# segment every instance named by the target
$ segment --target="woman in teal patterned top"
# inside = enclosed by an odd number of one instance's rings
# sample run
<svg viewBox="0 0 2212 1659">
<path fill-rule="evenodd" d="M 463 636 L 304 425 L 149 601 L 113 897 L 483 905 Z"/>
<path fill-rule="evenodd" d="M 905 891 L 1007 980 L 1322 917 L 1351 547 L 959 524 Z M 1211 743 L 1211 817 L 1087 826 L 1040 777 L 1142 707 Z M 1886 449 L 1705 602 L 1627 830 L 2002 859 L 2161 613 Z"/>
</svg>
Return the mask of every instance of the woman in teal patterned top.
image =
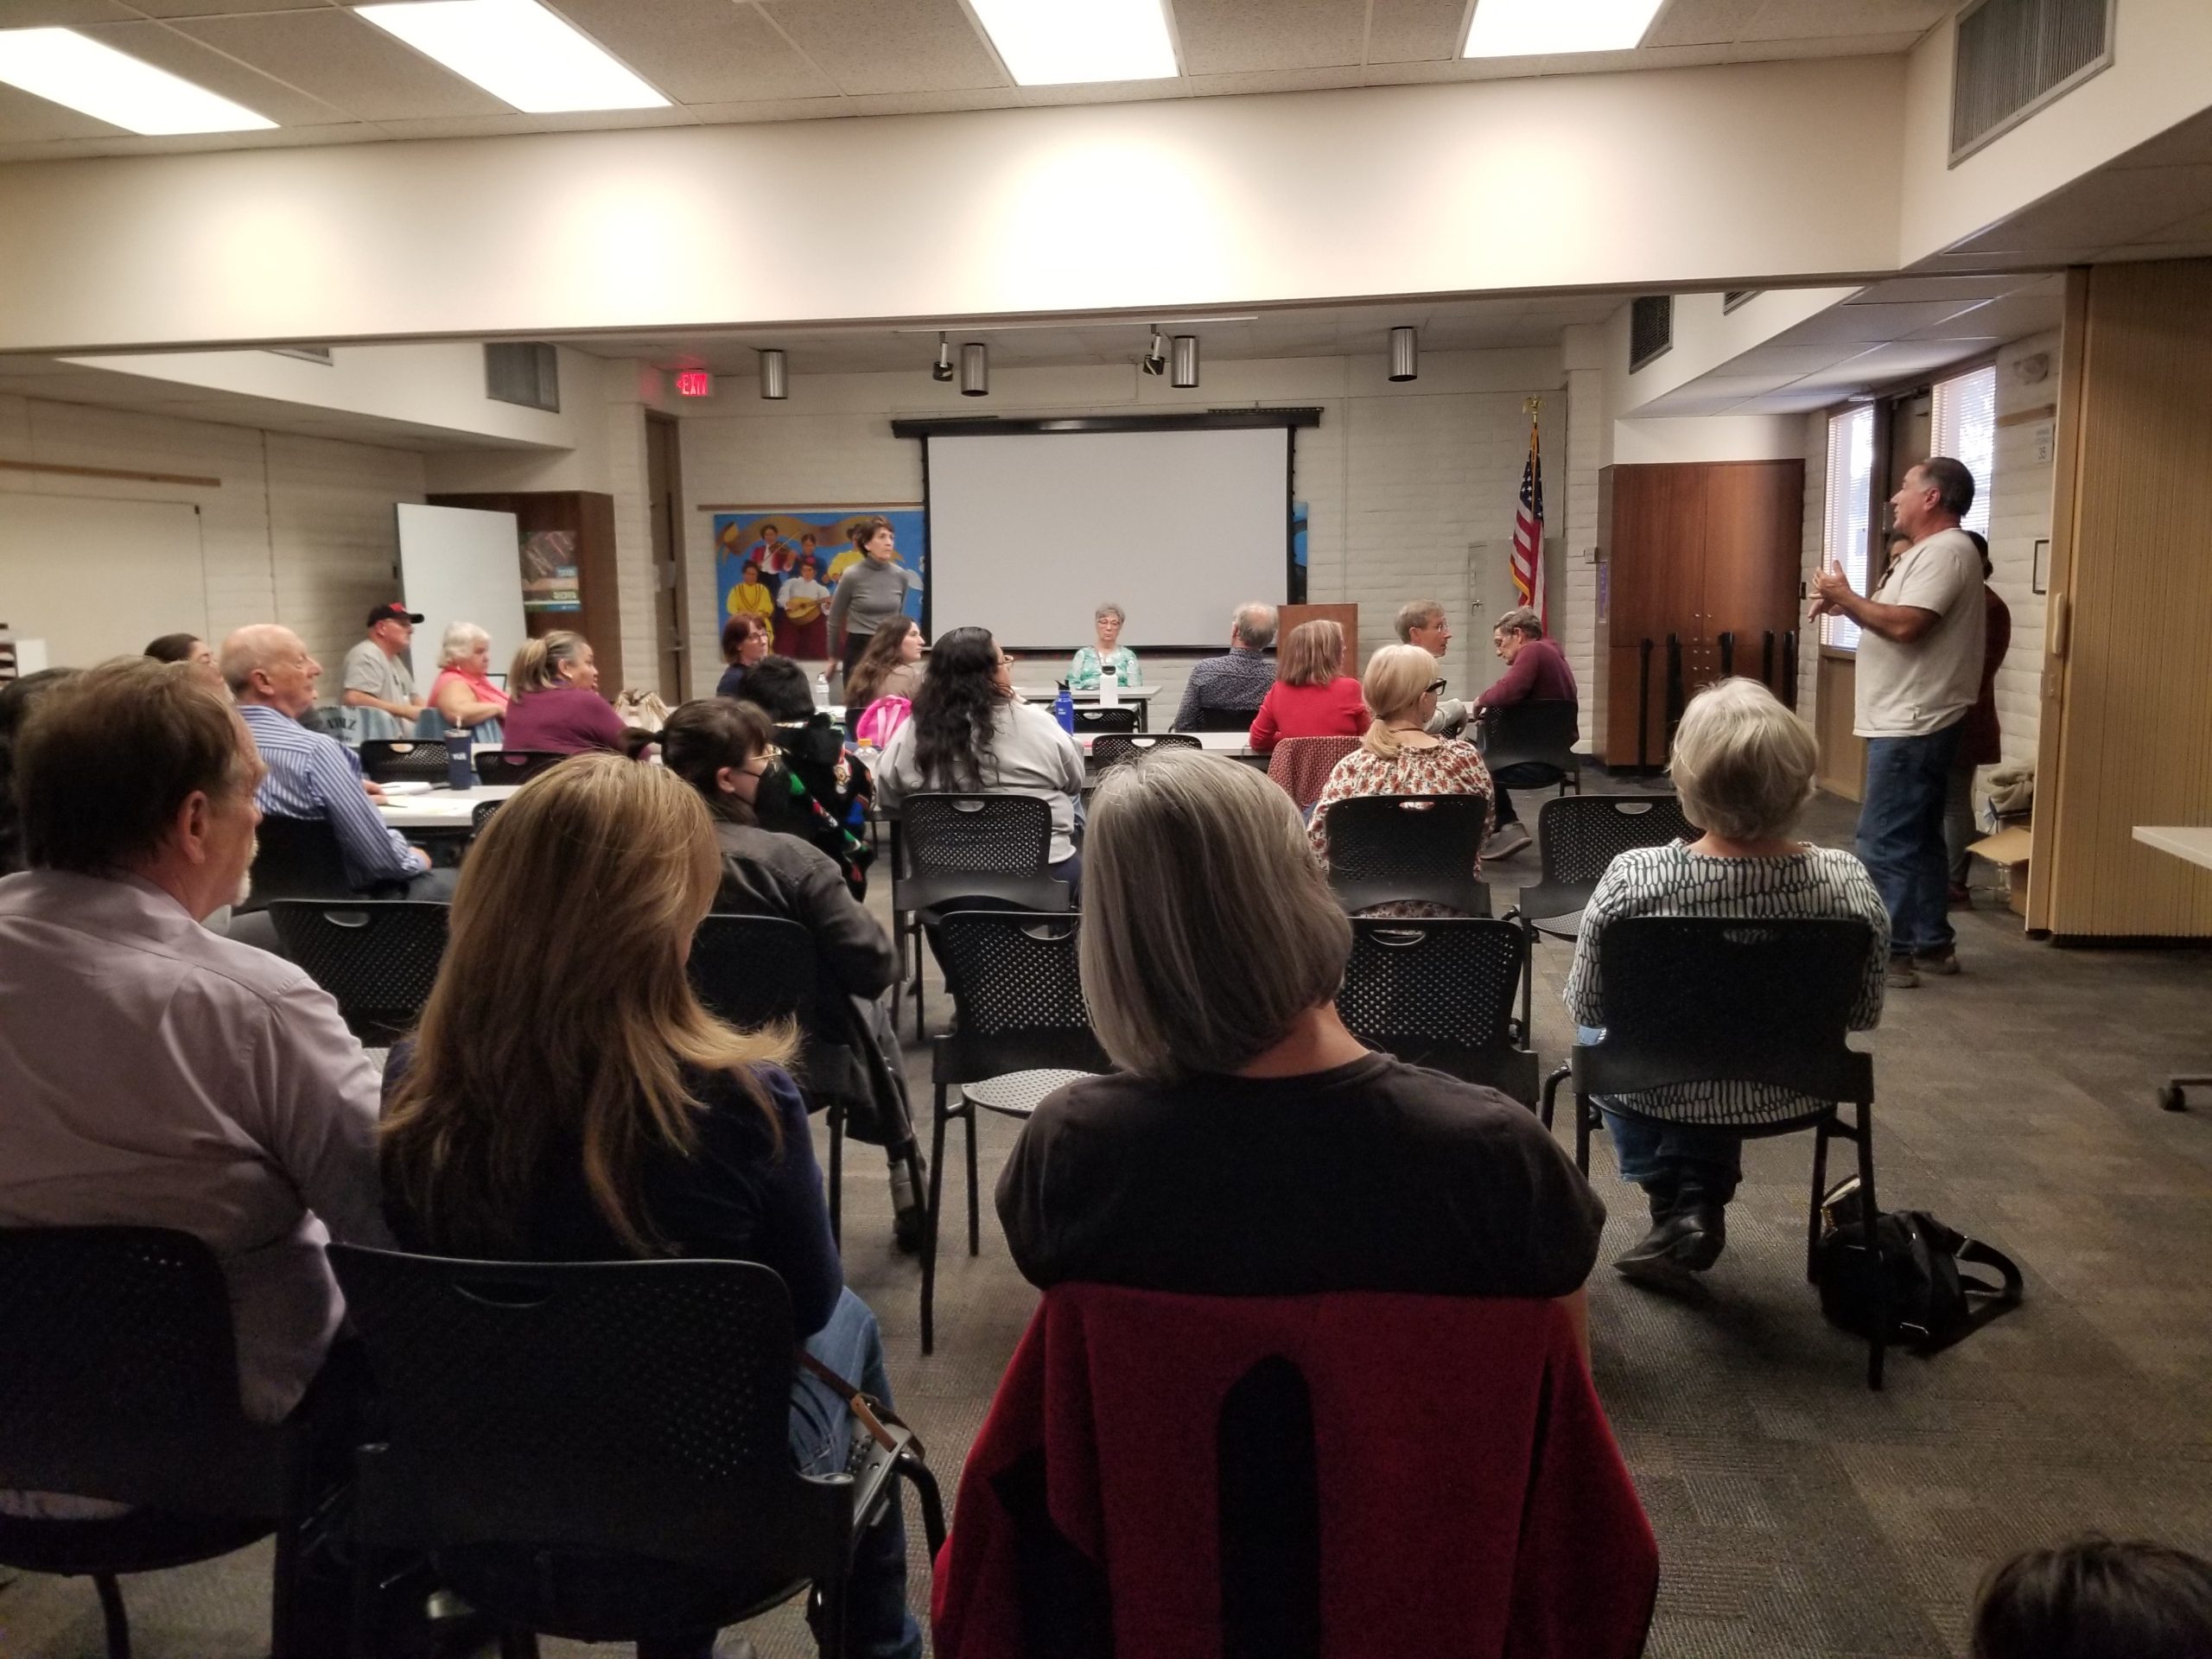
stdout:
<svg viewBox="0 0 2212 1659">
<path fill-rule="evenodd" d="M 1109 602 L 1101 605 L 1096 613 L 1096 645 L 1078 649 L 1072 658 L 1067 683 L 1071 690 L 1092 690 L 1099 688 L 1103 666 L 1109 663 L 1116 668 L 1118 684 L 1125 688 L 1141 684 L 1141 671 L 1136 658 L 1131 651 L 1116 644 L 1126 617 L 1119 605 Z"/>
</svg>

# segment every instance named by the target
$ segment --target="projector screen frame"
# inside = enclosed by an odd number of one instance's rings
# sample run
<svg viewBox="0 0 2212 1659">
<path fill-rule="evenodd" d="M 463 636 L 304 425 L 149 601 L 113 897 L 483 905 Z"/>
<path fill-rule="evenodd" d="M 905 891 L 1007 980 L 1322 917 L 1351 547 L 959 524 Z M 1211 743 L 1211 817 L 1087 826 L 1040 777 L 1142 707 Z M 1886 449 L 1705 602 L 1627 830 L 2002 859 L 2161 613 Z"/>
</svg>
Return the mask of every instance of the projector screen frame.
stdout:
<svg viewBox="0 0 2212 1659">
<path fill-rule="evenodd" d="M 930 440 L 933 437 L 1074 435 L 1199 430 L 1285 429 L 1285 484 L 1283 544 L 1285 604 L 1306 602 L 1304 571 L 1294 556 L 1296 442 L 1299 429 L 1319 426 L 1323 411 L 1318 405 L 1275 408 L 1045 416 L 958 416 L 893 418 L 893 435 L 920 441 L 925 524 L 931 523 Z M 932 535 L 924 577 L 921 626 L 925 638 L 934 641 L 933 599 L 935 548 Z M 1004 650 L 1034 654 L 1069 652 L 1077 647 L 1065 643 L 999 641 Z M 1154 643 L 1147 650 L 1166 653 L 1218 652 L 1220 640 L 1180 644 Z"/>
</svg>

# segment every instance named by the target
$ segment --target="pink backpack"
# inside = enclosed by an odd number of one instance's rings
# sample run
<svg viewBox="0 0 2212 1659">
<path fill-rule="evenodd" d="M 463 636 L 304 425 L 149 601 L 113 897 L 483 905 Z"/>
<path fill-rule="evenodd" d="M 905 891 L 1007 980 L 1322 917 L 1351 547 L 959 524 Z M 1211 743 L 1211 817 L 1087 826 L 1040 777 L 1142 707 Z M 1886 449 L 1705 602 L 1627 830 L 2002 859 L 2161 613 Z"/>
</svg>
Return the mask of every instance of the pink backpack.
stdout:
<svg viewBox="0 0 2212 1659">
<path fill-rule="evenodd" d="M 876 699 L 864 710 L 854 728 L 853 739 L 856 744 L 871 746 L 880 750 L 887 747 L 893 734 L 912 717 L 912 705 L 910 698 L 899 696 L 885 696 Z"/>
</svg>

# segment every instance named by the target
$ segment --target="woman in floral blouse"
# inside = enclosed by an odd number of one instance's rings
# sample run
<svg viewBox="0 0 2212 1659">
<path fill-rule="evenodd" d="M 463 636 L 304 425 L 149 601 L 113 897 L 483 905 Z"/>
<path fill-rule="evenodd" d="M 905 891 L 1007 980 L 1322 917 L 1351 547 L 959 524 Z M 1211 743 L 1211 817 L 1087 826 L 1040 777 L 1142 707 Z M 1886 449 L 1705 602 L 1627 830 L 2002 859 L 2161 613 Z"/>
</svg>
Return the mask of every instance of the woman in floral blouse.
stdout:
<svg viewBox="0 0 2212 1659">
<path fill-rule="evenodd" d="M 1132 651 L 1117 644 L 1126 615 L 1117 603 L 1101 604 L 1095 615 L 1096 645 L 1080 648 L 1072 658 L 1067 683 L 1071 690 L 1092 690 L 1099 688 L 1103 668 L 1109 664 L 1115 667 L 1119 685 L 1125 688 L 1142 684 L 1141 668 Z"/>
<path fill-rule="evenodd" d="M 1490 807 L 1495 798 L 1492 782 L 1478 750 L 1465 740 L 1440 737 L 1424 729 L 1434 714 L 1439 696 L 1446 684 L 1434 656 L 1417 646 L 1395 644 L 1378 649 L 1370 658 L 1361 686 L 1365 701 L 1376 717 L 1359 746 L 1335 766 L 1315 806 L 1308 833 L 1313 851 L 1325 868 L 1328 862 L 1328 812 L 1333 803 L 1361 796 L 1477 795 Z M 1373 907 L 1362 914 L 1413 917 L 1453 913 L 1432 903 L 1404 902 Z M 1473 874 L 1480 875 L 1479 837 Z M 1484 835 L 1488 834 L 1492 815 L 1485 810 Z"/>
</svg>

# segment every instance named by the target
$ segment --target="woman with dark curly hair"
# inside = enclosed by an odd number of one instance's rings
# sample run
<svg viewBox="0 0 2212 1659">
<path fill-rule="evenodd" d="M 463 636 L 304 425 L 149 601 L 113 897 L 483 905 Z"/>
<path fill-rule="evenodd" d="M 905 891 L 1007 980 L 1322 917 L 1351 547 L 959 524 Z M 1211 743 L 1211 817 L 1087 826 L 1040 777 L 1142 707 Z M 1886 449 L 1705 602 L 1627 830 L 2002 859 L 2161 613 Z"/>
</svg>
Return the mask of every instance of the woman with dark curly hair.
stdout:
<svg viewBox="0 0 2212 1659">
<path fill-rule="evenodd" d="M 1072 835 L 1084 773 L 1084 755 L 1073 739 L 1044 709 L 1022 702 L 1013 691 L 1008 659 L 987 629 L 963 626 L 944 634 L 931 649 L 930 671 L 914 696 L 912 718 L 893 735 L 878 765 L 877 786 L 881 803 L 895 810 L 907 795 L 927 791 L 1025 794 L 1044 798 L 1052 807 L 1052 873 L 1077 887 L 1081 868 Z"/>
</svg>

